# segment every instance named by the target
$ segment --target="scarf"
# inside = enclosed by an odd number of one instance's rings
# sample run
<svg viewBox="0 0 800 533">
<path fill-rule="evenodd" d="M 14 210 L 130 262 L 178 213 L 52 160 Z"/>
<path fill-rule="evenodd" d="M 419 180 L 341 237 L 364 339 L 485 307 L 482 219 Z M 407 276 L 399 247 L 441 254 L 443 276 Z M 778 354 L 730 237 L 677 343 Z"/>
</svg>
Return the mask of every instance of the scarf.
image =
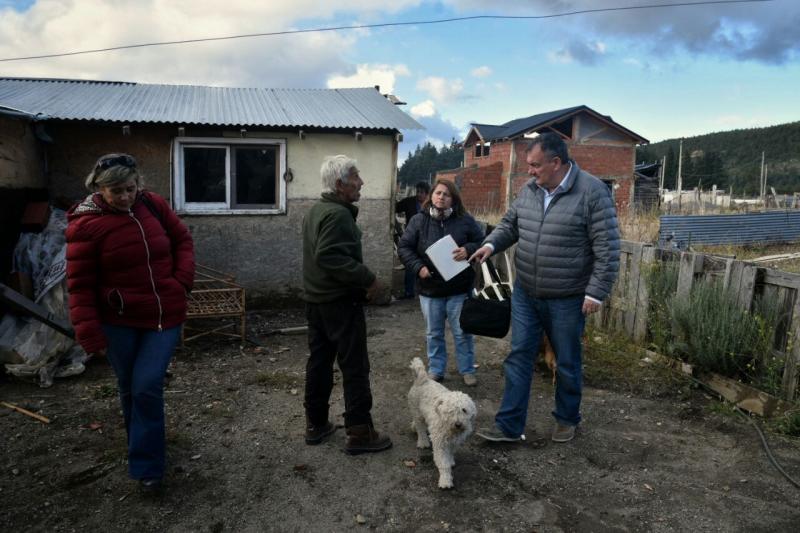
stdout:
<svg viewBox="0 0 800 533">
<path fill-rule="evenodd" d="M 449 218 L 453 211 L 452 207 L 443 210 L 437 208 L 433 206 L 430 206 L 429 213 L 432 219 L 439 221 Z"/>
</svg>

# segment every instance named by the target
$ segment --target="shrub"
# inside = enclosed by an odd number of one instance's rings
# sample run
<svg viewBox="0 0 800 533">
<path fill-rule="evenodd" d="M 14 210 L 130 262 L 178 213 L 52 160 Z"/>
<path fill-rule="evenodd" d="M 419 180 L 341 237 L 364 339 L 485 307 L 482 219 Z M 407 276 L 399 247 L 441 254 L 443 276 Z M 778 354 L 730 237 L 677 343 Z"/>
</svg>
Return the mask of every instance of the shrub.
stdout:
<svg viewBox="0 0 800 533">
<path fill-rule="evenodd" d="M 756 304 L 756 312 L 747 312 L 739 307 L 733 294 L 724 288 L 720 282 L 703 280 L 694 285 L 688 298 L 672 300 L 671 315 L 674 336 L 681 341 L 683 356 L 700 370 L 716 372 L 733 378 L 752 377 L 756 368 L 762 368 L 767 356 L 771 355 L 777 321 L 775 310 L 769 310 L 769 304 L 765 301 Z"/>
</svg>

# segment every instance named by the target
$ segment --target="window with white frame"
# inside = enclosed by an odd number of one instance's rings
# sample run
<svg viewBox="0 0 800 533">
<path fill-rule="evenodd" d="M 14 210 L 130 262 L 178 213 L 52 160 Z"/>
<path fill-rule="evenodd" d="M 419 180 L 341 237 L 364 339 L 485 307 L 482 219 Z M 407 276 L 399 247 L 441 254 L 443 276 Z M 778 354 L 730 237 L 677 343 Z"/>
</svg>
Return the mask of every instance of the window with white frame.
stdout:
<svg viewBox="0 0 800 533">
<path fill-rule="evenodd" d="M 285 139 L 178 138 L 175 143 L 174 165 L 176 209 L 189 213 L 252 213 L 257 214 L 284 213 L 286 200 L 285 182 L 283 178 L 286 168 L 286 152 Z"/>
</svg>

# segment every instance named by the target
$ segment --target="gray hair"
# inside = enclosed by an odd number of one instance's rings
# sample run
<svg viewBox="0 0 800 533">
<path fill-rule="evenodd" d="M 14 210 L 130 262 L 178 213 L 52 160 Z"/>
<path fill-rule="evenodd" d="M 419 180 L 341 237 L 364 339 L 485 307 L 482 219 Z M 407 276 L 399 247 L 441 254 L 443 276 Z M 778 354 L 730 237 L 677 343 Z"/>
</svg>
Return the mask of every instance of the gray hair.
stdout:
<svg viewBox="0 0 800 533">
<path fill-rule="evenodd" d="M 135 159 L 131 156 L 124 154 L 111 153 L 103 156 L 98 159 L 92 171 L 88 175 L 85 180 L 85 185 L 90 191 L 94 192 L 98 191 L 101 187 L 112 187 L 126 182 L 133 177 L 138 189 L 143 188 L 143 179 L 137 168 Z"/>
<path fill-rule="evenodd" d="M 326 192 L 336 192 L 336 184 L 337 180 L 347 183 L 350 175 L 354 168 L 357 172 L 356 160 L 344 155 L 337 155 L 333 156 L 329 156 L 324 159 L 320 170 L 323 187 Z"/>
</svg>

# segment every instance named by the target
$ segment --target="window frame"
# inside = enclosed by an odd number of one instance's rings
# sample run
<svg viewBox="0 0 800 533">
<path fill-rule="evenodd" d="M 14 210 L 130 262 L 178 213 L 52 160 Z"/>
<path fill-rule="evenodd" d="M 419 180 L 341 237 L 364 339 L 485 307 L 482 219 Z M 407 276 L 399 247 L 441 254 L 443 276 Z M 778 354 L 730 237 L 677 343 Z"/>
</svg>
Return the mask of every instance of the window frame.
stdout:
<svg viewBox="0 0 800 533">
<path fill-rule="evenodd" d="M 479 142 L 475 144 L 474 158 L 479 158 L 488 157 L 490 154 L 491 146 L 491 142 Z"/>
<path fill-rule="evenodd" d="M 242 215 L 270 215 L 286 213 L 286 181 L 284 177 L 287 169 L 286 152 L 286 139 L 276 138 L 245 138 L 239 139 L 227 137 L 176 137 L 173 144 L 173 181 L 175 204 L 176 211 L 181 214 Z M 234 184 L 231 168 L 233 149 L 238 146 L 254 146 L 252 145 L 276 146 L 278 150 L 276 161 L 277 165 L 277 187 L 276 206 L 267 208 L 250 207 L 246 208 L 237 208 L 232 206 L 232 197 Z M 185 198 L 185 179 L 184 148 L 225 148 L 225 168 L 226 196 L 225 203 L 217 202 L 187 202 Z"/>
</svg>

